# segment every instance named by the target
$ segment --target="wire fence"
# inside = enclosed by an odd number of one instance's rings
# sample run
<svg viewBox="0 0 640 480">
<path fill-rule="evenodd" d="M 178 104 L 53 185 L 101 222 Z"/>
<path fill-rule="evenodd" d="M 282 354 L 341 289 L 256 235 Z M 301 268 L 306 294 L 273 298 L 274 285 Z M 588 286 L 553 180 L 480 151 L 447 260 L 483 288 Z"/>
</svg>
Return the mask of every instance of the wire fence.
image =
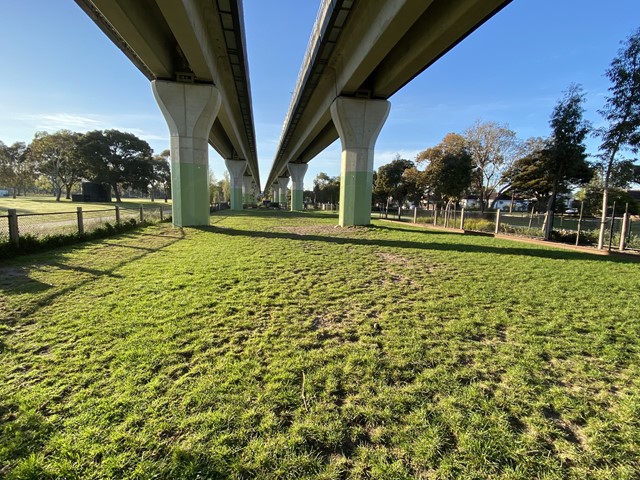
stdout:
<svg viewBox="0 0 640 480">
<path fill-rule="evenodd" d="M 9 210 L 7 215 L 0 215 L 0 243 L 11 242 L 18 245 L 21 238 L 28 236 L 38 238 L 50 236 L 80 233 L 89 233 L 108 224 L 116 225 L 133 221 L 138 222 L 156 223 L 163 220 L 171 215 L 171 206 L 142 206 L 138 208 L 122 207 L 116 206 L 112 208 L 89 209 L 85 210 L 80 206 L 74 211 L 47 213 L 25 213 L 19 214 L 14 210 Z"/>
<path fill-rule="evenodd" d="M 484 212 L 454 208 L 449 210 L 433 210 L 415 209 L 390 212 L 373 211 L 374 218 L 390 218 L 447 228 L 489 233 L 495 233 L 539 239 L 544 238 L 544 231 L 547 215 L 539 213 L 508 213 L 497 211 Z M 554 218 L 553 231 L 553 240 L 580 245 L 597 245 L 601 219 L 594 217 L 581 218 L 576 215 L 555 214 Z M 640 219 L 625 215 L 606 217 L 604 246 L 619 249 L 640 250 Z"/>
</svg>

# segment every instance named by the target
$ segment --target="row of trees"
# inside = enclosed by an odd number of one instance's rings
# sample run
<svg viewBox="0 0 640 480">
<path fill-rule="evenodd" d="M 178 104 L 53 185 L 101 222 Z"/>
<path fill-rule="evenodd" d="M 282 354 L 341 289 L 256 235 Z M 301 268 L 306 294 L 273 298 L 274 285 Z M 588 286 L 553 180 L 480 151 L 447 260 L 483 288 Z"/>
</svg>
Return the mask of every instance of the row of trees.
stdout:
<svg viewBox="0 0 640 480">
<path fill-rule="evenodd" d="M 116 199 L 120 202 L 122 190 L 129 189 L 145 194 L 161 194 L 170 197 L 170 177 L 169 150 L 155 156 L 147 142 L 130 133 L 113 130 L 96 130 L 82 134 L 66 130 L 61 130 L 55 133 L 37 132 L 29 145 L 19 141 L 9 146 L 0 141 L 0 185 L 11 189 L 14 197 L 38 186 L 53 192 L 59 202 L 63 192 L 68 200 L 74 187 L 83 180 L 109 184 Z"/>
<path fill-rule="evenodd" d="M 536 199 L 540 209 L 550 212 L 545 228 L 545 239 L 550 237 L 558 194 L 569 193 L 575 187 L 582 187 L 581 197 L 588 200 L 599 194 L 602 200 L 600 211 L 602 217 L 599 244 L 602 248 L 607 210 L 611 197 L 622 199 L 626 193 L 622 191 L 633 183 L 640 183 L 640 169 L 636 159 L 625 158 L 624 153 L 637 154 L 640 144 L 640 30 L 625 41 L 606 73 L 612 84 L 604 107 L 600 112 L 607 126 L 594 130 L 583 117 L 585 96 L 580 86 L 572 85 L 554 107 L 550 121 L 551 133 L 548 138 L 531 138 L 523 142 L 518 140 L 516 134 L 506 125 L 478 121 L 462 134 L 450 133 L 437 145 L 420 152 L 414 162 L 399 157 L 378 169 L 374 186 L 374 195 L 388 202 L 392 199 L 400 204 L 405 201 L 420 202 L 426 195 L 435 201 L 449 204 L 465 195 L 477 195 L 483 212 L 492 195 L 506 193 Z M 584 141 L 590 133 L 601 139 L 599 154 L 589 163 Z M 420 165 L 425 165 L 424 170 L 417 170 Z"/>
</svg>

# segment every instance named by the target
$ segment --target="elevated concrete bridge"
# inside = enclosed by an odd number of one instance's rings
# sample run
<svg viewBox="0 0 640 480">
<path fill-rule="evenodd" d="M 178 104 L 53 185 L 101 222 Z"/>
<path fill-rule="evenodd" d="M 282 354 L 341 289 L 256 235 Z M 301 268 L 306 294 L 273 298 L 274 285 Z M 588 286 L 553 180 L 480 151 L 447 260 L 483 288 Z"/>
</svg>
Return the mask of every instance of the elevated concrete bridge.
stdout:
<svg viewBox="0 0 640 480">
<path fill-rule="evenodd" d="M 99 27 L 152 83 L 154 94 L 167 121 L 171 136 L 173 223 L 180 226 L 209 224 L 208 174 L 208 142 L 225 160 L 230 173 L 232 193 L 231 208 L 242 209 L 244 185 L 245 194 L 260 185 L 241 0 L 76 0 L 76 2 Z"/>
<path fill-rule="evenodd" d="M 292 209 L 302 209 L 302 183 L 307 163 L 339 137 L 342 144 L 342 158 L 340 204 L 340 225 L 365 225 L 370 223 L 374 144 L 389 112 L 390 105 L 387 99 L 427 68 L 507 4 L 511 0 L 323 0 L 312 33 L 280 139 L 280 143 L 267 179 L 266 186 L 280 192 L 285 178 L 292 175 Z"/>
</svg>

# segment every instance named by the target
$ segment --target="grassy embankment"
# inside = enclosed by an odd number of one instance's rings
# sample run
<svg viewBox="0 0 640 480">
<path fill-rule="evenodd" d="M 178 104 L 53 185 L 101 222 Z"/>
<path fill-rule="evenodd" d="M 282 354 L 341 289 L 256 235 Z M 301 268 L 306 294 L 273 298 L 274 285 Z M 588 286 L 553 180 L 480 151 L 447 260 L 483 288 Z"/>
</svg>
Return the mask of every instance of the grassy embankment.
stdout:
<svg viewBox="0 0 640 480">
<path fill-rule="evenodd" d="M 165 224 L 101 241 L 22 258 L 0 264 L 0 475 L 9 478 L 522 478 L 637 478 L 640 464 L 640 278 L 637 263 L 483 237 L 464 236 L 381 223 L 372 228 L 337 229 L 332 215 L 259 212 L 236 214 L 220 212 L 208 228 L 176 230 Z"/>
</svg>

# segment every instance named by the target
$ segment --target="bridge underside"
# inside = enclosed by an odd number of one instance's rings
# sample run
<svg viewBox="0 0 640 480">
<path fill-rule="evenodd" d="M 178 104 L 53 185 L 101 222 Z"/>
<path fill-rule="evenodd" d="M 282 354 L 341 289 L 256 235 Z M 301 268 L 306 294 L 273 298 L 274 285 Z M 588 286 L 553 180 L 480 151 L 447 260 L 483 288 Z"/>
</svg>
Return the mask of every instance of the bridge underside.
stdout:
<svg viewBox="0 0 640 480">
<path fill-rule="evenodd" d="M 340 204 L 341 224 L 369 224 L 370 217 L 363 219 L 363 212 L 371 207 L 371 186 L 361 184 L 370 181 L 373 171 L 372 155 L 377 134 L 369 137 L 371 158 L 366 171 L 362 170 L 365 161 L 354 171 L 348 160 L 364 154 L 356 152 L 341 128 L 333 105 L 340 99 L 356 99 L 363 102 L 373 102 L 387 99 L 436 61 L 507 4 L 510 0 L 368 0 L 333 0 L 325 2 L 314 28 L 315 35 L 305 58 L 274 161 L 266 183 L 270 185 L 291 164 L 306 164 L 339 137 L 342 144 L 341 195 Z M 358 123 L 365 125 L 366 121 L 362 118 Z M 359 108 L 364 113 L 368 108 Z"/>
<path fill-rule="evenodd" d="M 154 85 L 154 94 L 167 121 L 171 136 L 172 190 L 174 223 L 178 226 L 208 224 L 208 143 L 225 159 L 244 162 L 246 172 L 252 176 L 255 184 L 260 184 L 250 90 L 241 0 L 76 0 L 76 2 L 98 26 Z"/>
</svg>

